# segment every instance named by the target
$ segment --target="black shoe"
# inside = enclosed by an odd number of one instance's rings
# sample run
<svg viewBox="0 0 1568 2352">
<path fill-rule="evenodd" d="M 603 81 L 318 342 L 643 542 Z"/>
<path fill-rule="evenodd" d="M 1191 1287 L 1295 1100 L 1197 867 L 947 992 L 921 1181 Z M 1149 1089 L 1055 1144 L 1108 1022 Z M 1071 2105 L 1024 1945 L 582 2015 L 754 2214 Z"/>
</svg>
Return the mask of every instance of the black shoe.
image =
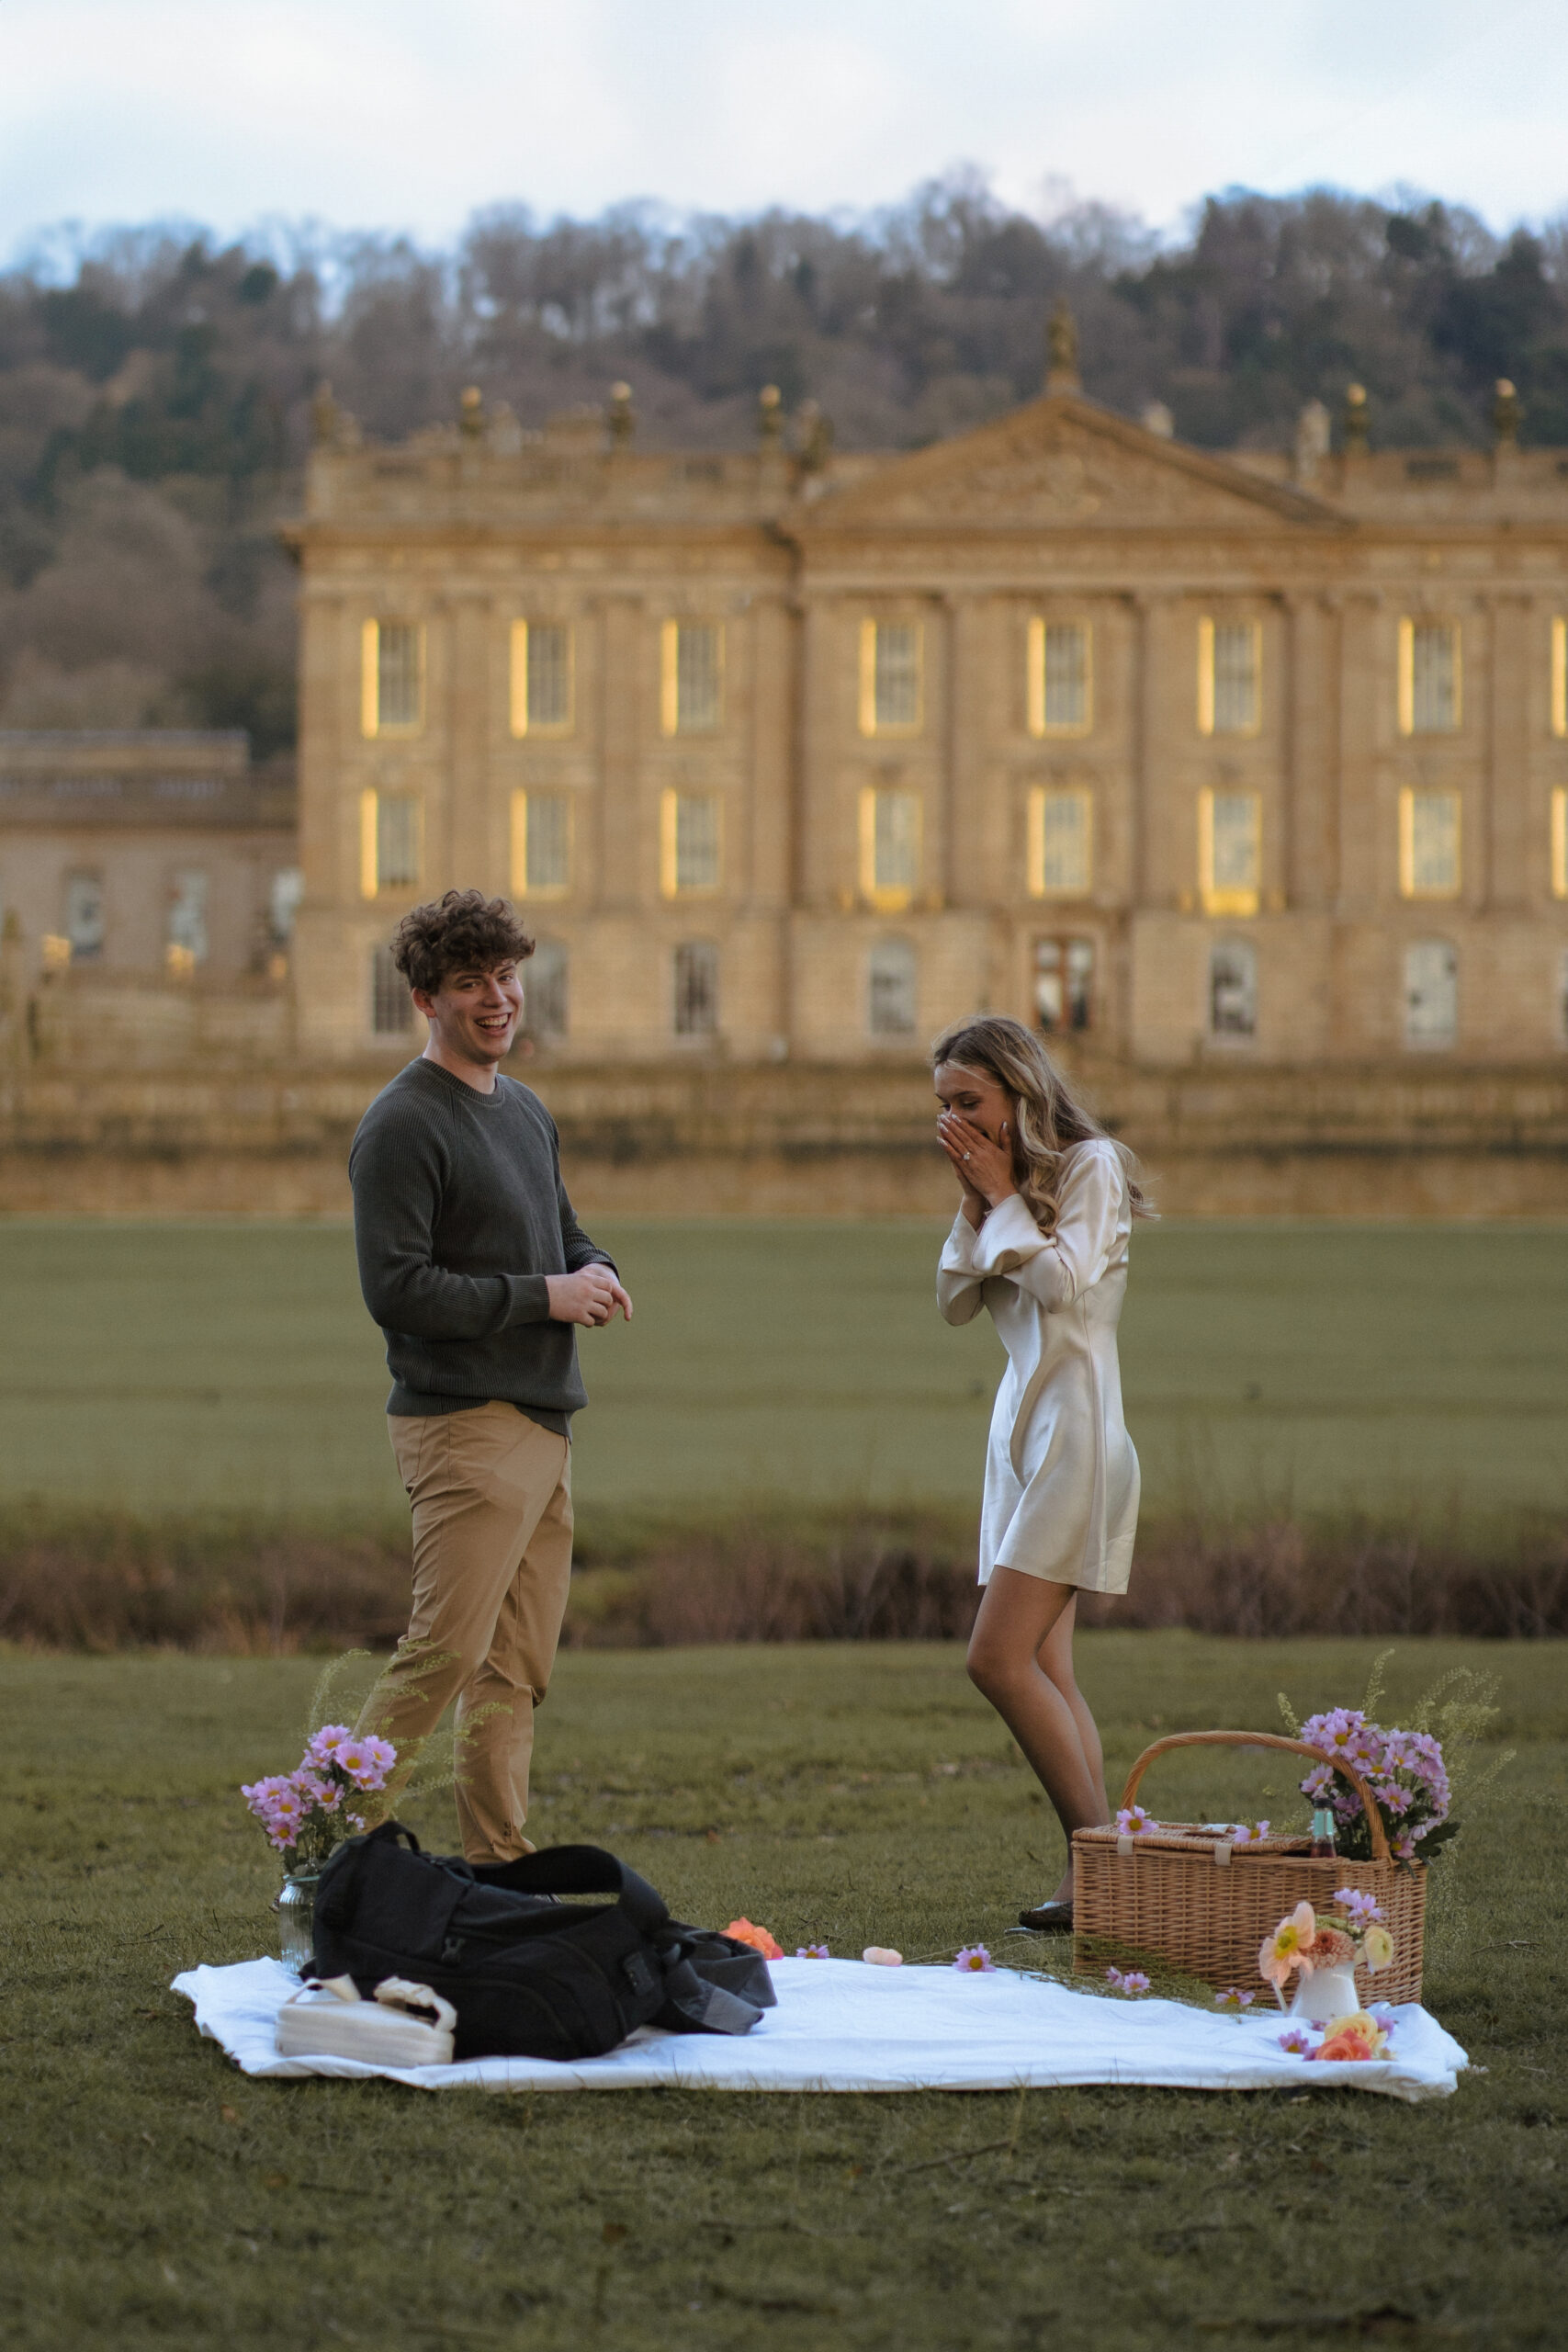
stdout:
<svg viewBox="0 0 1568 2352">
<path fill-rule="evenodd" d="M 1021 1912 L 1019 1916 L 1021 1927 L 1036 1932 L 1064 1933 L 1072 1931 L 1074 1921 L 1074 1904 L 1070 1899 L 1066 1901 L 1051 1901 Z"/>
</svg>

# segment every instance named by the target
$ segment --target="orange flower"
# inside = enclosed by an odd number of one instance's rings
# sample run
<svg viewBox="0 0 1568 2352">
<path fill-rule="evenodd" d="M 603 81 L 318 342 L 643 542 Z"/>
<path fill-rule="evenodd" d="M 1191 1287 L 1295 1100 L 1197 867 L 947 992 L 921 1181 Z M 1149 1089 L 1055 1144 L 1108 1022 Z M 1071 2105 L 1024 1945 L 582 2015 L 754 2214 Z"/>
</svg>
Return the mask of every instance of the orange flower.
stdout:
<svg viewBox="0 0 1568 2352">
<path fill-rule="evenodd" d="M 731 1939 L 749 1945 L 769 1961 L 784 1957 L 781 1947 L 768 1930 L 741 1917 L 731 1921 L 723 1932 Z"/>
<path fill-rule="evenodd" d="M 1387 2036 L 1370 2014 L 1360 2011 L 1331 2020 L 1325 2029 L 1324 2041 L 1311 2054 L 1314 2060 L 1325 2062 L 1370 2061 L 1383 2056 L 1387 2044 Z"/>
<path fill-rule="evenodd" d="M 1316 1936 L 1316 1918 L 1312 1905 L 1303 1900 L 1292 1914 L 1281 1919 L 1272 1935 L 1265 1939 L 1259 1951 L 1259 1971 L 1265 1980 L 1281 1988 L 1294 1969 L 1313 1965 L 1308 1956 L 1313 1951 Z"/>
</svg>

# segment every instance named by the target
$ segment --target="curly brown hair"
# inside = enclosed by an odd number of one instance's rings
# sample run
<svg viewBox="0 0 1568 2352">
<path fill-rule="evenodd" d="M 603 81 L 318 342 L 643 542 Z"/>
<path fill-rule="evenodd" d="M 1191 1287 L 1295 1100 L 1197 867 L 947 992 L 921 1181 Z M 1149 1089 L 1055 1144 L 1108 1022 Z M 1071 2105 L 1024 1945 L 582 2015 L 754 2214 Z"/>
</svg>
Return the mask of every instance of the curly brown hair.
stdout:
<svg viewBox="0 0 1568 2352">
<path fill-rule="evenodd" d="M 439 901 L 427 902 L 410 910 L 399 923 L 391 944 L 392 961 L 412 988 L 430 995 L 438 990 L 446 976 L 457 970 L 489 970 L 504 962 L 520 962 L 534 954 L 535 941 L 526 934 L 511 903 L 502 898 L 487 899 L 479 889 L 448 890 Z"/>
</svg>

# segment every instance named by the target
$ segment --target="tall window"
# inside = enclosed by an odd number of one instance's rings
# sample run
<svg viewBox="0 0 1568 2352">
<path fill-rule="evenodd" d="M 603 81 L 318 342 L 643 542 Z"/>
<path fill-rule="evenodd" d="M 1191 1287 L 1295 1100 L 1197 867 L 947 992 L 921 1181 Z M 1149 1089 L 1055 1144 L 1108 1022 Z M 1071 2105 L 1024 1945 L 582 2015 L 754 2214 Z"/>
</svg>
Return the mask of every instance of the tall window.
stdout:
<svg viewBox="0 0 1568 2352">
<path fill-rule="evenodd" d="M 1035 1017 L 1038 1027 L 1046 1035 L 1085 1031 L 1092 1025 L 1095 953 L 1094 941 L 1084 938 L 1042 938 L 1035 943 L 1033 988 Z"/>
<path fill-rule="evenodd" d="M 916 733 L 922 724 L 921 690 L 922 629 L 919 623 L 867 620 L 862 623 L 860 663 L 860 731 L 866 736 Z"/>
<path fill-rule="evenodd" d="M 1032 899 L 1087 896 L 1092 881 L 1092 794 L 1087 787 L 1033 787 L 1029 794 L 1026 873 L 1028 892 Z"/>
<path fill-rule="evenodd" d="M 1249 917 L 1258 910 L 1261 863 L 1261 808 L 1259 796 L 1251 793 L 1205 790 L 1199 797 L 1199 885 L 1205 913 Z"/>
<path fill-rule="evenodd" d="M 865 787 L 860 797 L 860 879 L 862 895 L 882 911 L 901 911 L 908 906 L 919 885 L 921 852 L 922 814 L 920 795 L 902 789 Z"/>
<path fill-rule="evenodd" d="M 1461 888 L 1461 796 L 1457 791 L 1406 788 L 1399 795 L 1399 867 L 1401 894 L 1408 899 L 1441 899 L 1456 898 Z"/>
<path fill-rule="evenodd" d="M 1568 616 L 1557 616 L 1552 618 L 1551 625 L 1550 679 L 1550 721 L 1551 733 L 1558 738 L 1568 737 Z"/>
<path fill-rule="evenodd" d="M 79 871 L 67 876 L 64 888 L 64 937 L 69 941 L 71 961 L 91 961 L 101 957 L 106 939 L 106 920 L 103 884 L 99 875 Z"/>
<path fill-rule="evenodd" d="M 370 960 L 371 1033 L 378 1036 L 403 1036 L 414 1030 L 415 1015 L 407 980 L 393 963 L 391 947 L 383 944 L 373 949 Z"/>
<path fill-rule="evenodd" d="M 542 939 L 537 942 L 534 954 L 522 967 L 525 996 L 525 1022 L 529 1034 L 544 1039 L 558 1039 L 567 1034 L 569 1023 L 569 952 L 562 942 Z"/>
<path fill-rule="evenodd" d="M 661 629 L 661 731 L 667 735 L 716 731 L 721 722 L 723 671 L 723 628 L 718 623 L 668 620 Z"/>
<path fill-rule="evenodd" d="M 1091 632 L 1087 623 L 1049 621 L 1036 616 L 1029 621 L 1027 661 L 1028 721 L 1030 732 L 1036 736 L 1087 734 L 1092 724 Z"/>
<path fill-rule="evenodd" d="M 172 974 L 188 973 L 209 957 L 208 904 L 209 876 L 201 869 L 184 869 L 174 876 L 167 913 L 165 937 L 165 965 Z"/>
<path fill-rule="evenodd" d="M 874 941 L 869 952 L 867 966 L 867 1023 L 873 1035 L 908 1035 L 917 1025 L 918 972 L 916 951 L 910 941 L 891 937 Z"/>
<path fill-rule="evenodd" d="M 269 888 L 267 904 L 267 929 L 271 941 L 279 947 L 286 946 L 292 938 L 298 909 L 303 894 L 304 876 L 299 867 L 288 867 L 274 872 Z"/>
<path fill-rule="evenodd" d="M 1550 859 L 1551 893 L 1557 899 L 1568 899 L 1568 789 L 1559 787 L 1551 791 L 1550 808 Z"/>
<path fill-rule="evenodd" d="M 1416 620 L 1409 616 L 1400 619 L 1398 644 L 1398 722 L 1401 734 L 1418 735 L 1455 731 L 1461 722 L 1461 634 L 1457 622 Z"/>
<path fill-rule="evenodd" d="M 1457 953 L 1450 943 L 1438 939 L 1412 942 L 1404 953 L 1404 1033 L 1406 1045 L 1413 1048 L 1440 1049 L 1453 1045 L 1458 1032 Z"/>
<path fill-rule="evenodd" d="M 1247 735 L 1259 731 L 1261 713 L 1262 628 L 1258 622 L 1218 622 L 1205 616 L 1199 621 L 1198 728 L 1203 735 Z"/>
<path fill-rule="evenodd" d="M 697 1036 L 716 1035 L 718 1025 L 718 948 L 710 942 L 687 942 L 675 946 L 673 956 L 673 1027 L 678 1035 Z"/>
<path fill-rule="evenodd" d="M 572 636 L 568 625 L 518 620 L 513 624 L 511 642 L 511 732 L 517 738 L 532 735 L 564 735 L 571 730 L 573 716 Z"/>
<path fill-rule="evenodd" d="M 568 793 L 519 790 L 512 795 L 512 836 L 511 877 L 513 895 L 535 899 L 558 898 L 566 895 L 570 887 L 571 804 Z"/>
<path fill-rule="evenodd" d="M 1208 1033 L 1215 1040 L 1247 1041 L 1256 1035 L 1258 1009 L 1257 956 L 1253 945 L 1247 941 L 1224 941 L 1215 943 L 1210 950 L 1208 996 Z"/>
<path fill-rule="evenodd" d="M 369 738 L 417 731 L 423 720 L 424 630 L 419 623 L 377 619 L 364 622 L 362 635 L 361 716 L 363 734 Z"/>
<path fill-rule="evenodd" d="M 660 888 L 665 898 L 714 894 L 720 888 L 722 869 L 722 812 L 720 797 L 716 794 L 691 793 L 671 789 L 662 795 L 660 811 Z"/>
<path fill-rule="evenodd" d="M 381 793 L 369 788 L 361 794 L 361 894 L 372 899 L 383 891 L 416 888 L 421 878 L 423 842 L 423 806 L 420 795 L 405 793 Z"/>
</svg>

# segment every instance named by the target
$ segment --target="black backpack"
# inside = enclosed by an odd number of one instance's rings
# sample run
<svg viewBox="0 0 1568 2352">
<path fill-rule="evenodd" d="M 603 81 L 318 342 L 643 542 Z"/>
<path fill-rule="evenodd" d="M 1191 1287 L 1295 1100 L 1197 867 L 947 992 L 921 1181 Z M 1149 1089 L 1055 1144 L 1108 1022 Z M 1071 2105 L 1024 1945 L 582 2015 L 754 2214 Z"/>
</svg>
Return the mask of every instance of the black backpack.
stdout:
<svg viewBox="0 0 1568 2352">
<path fill-rule="evenodd" d="M 764 1960 L 748 1945 L 674 1921 L 653 1887 L 604 1849 L 575 1845 L 537 1852 L 479 1878 L 462 1860 L 424 1855 L 412 1832 L 393 1820 L 337 1848 L 321 1872 L 314 1904 L 313 1965 L 317 1978 L 348 1974 L 366 1996 L 389 1974 L 426 1984 L 457 2010 L 456 2059 L 518 2055 L 566 2061 L 604 2054 L 645 2023 L 684 2031 L 747 2033 L 775 1998 Z M 614 1899 L 595 1905 L 567 1904 L 558 1897 L 599 1894 Z"/>
</svg>

